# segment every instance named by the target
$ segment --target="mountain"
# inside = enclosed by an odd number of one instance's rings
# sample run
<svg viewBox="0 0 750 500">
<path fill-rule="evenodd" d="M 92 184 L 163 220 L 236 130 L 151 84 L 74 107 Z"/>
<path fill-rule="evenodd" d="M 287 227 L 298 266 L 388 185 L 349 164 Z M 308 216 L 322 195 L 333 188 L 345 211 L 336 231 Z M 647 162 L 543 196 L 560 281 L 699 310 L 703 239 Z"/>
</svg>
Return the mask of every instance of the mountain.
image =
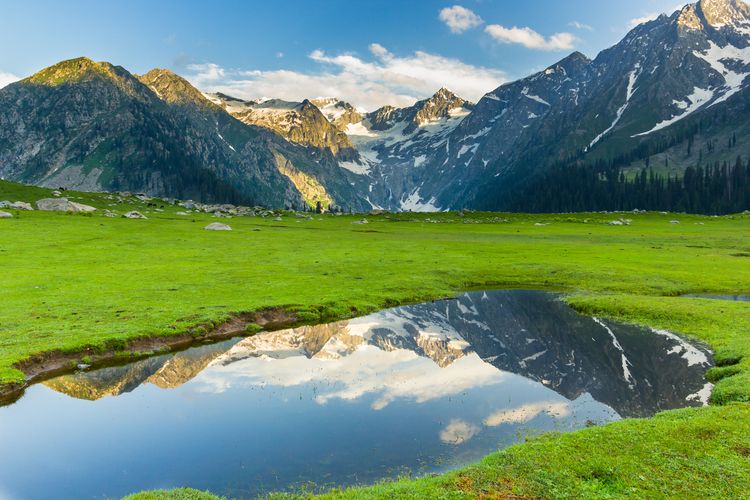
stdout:
<svg viewBox="0 0 750 500">
<path fill-rule="evenodd" d="M 343 166 L 370 179 L 368 201 L 392 210 L 439 210 L 468 208 L 497 210 L 552 211 L 647 208 L 698 211 L 713 213 L 741 211 L 750 205 L 750 124 L 744 118 L 750 109 L 747 77 L 750 73 L 750 8 L 740 0 L 704 0 L 635 27 L 620 43 L 600 53 L 593 61 L 577 51 L 542 71 L 489 92 L 474 107 L 443 88 L 430 99 L 401 110 L 388 106 L 363 115 L 361 121 L 336 114 L 336 99 L 319 103 L 333 123 L 346 131 L 365 163 Z"/>
<path fill-rule="evenodd" d="M 319 108 L 327 119 L 342 132 L 346 132 L 348 125 L 361 122 L 363 118 L 363 114 L 350 104 L 337 98 L 320 98 L 309 101 L 314 105 Z"/>
<path fill-rule="evenodd" d="M 407 108 L 384 107 L 366 113 L 335 97 L 291 102 L 276 99 L 249 101 L 219 93 L 206 95 L 172 72 L 156 69 L 138 78 L 119 66 L 82 59 L 65 61 L 0 90 L 0 177 L 48 186 L 96 190 L 142 191 L 152 195 L 281 207 L 339 207 L 362 211 L 378 208 L 418 211 L 470 209 L 529 211 L 631 210 L 635 208 L 733 214 L 750 208 L 750 45 L 750 7 L 741 0 L 703 0 L 633 28 L 619 43 L 590 59 L 577 51 L 532 76 L 497 87 L 473 105 L 445 88 Z"/>
<path fill-rule="evenodd" d="M 418 181 L 426 176 L 427 158 L 432 155 L 435 149 L 444 146 L 448 136 L 473 109 L 473 104 L 457 96 L 444 87 L 428 99 L 422 100 L 407 108 L 397 108 L 386 106 L 370 113 L 362 114 L 347 113 L 339 115 L 331 114 L 330 119 L 342 126 L 357 149 L 362 158 L 361 162 L 342 162 L 341 166 L 369 180 L 368 200 L 375 205 L 392 210 L 423 210 L 438 209 L 431 202 L 420 195 Z M 322 110 L 330 109 L 330 103 L 324 100 Z M 346 109 L 345 103 L 338 105 L 340 109 Z"/>
<path fill-rule="evenodd" d="M 278 172 L 273 155 L 258 140 L 258 132 L 246 128 L 242 130 L 225 121 L 207 120 L 183 102 L 162 100 L 146 85 L 122 67 L 82 58 L 62 62 L 0 90 L 0 177 L 53 187 L 61 186 L 89 190 L 128 190 L 163 196 L 278 206 L 302 204 L 301 197 L 288 180 Z M 235 134 L 221 133 L 220 126 L 233 130 Z"/>
<path fill-rule="evenodd" d="M 0 177 L 46 186 L 96 190 L 144 192 L 156 196 L 301 209 L 305 205 L 344 206 L 358 211 L 372 207 L 357 192 L 357 177 L 340 167 L 334 155 L 326 149 L 299 147 L 266 128 L 243 124 L 207 98 L 187 81 L 168 70 L 156 69 L 137 77 L 121 67 L 81 58 L 62 62 L 0 90 Z M 329 128 L 334 128 L 312 105 L 308 105 Z"/>
<path fill-rule="evenodd" d="M 233 116 L 244 123 L 270 129 L 294 143 L 330 150 L 333 155 L 344 161 L 358 160 L 358 155 L 348 137 L 327 118 L 315 104 L 308 100 L 301 102 L 291 102 L 278 99 L 273 99 L 257 102 L 245 101 L 218 93 L 205 95 L 212 102 L 220 106 Z"/>
<path fill-rule="evenodd" d="M 750 8 L 739 0 L 702 0 L 668 16 L 663 15 L 632 30 L 621 42 L 590 60 L 576 52 L 536 75 L 502 86 L 482 97 L 473 113 L 450 135 L 451 147 L 437 152 L 427 163 L 444 166 L 446 174 L 423 179 L 425 188 L 441 207 L 532 208 L 523 203 L 539 193 L 549 198 L 558 181 L 544 189 L 544 173 L 554 167 L 599 164 L 623 169 L 626 174 L 665 164 L 657 173 L 681 176 L 687 167 L 729 161 L 732 165 L 737 157 L 750 155 L 750 125 L 742 117 L 747 110 L 750 67 Z M 462 148 L 469 148 L 470 158 L 461 153 Z"/>
<path fill-rule="evenodd" d="M 336 130 L 317 109 L 306 101 L 298 106 L 290 106 L 282 101 L 271 101 L 261 104 L 247 102 L 220 94 L 207 95 L 194 88 L 189 82 L 168 70 L 156 69 L 139 78 L 163 100 L 200 123 L 215 123 L 215 130 L 208 128 L 203 134 L 216 134 L 221 140 L 225 138 L 248 137 L 248 145 L 261 148 L 271 156 L 275 170 L 287 179 L 307 206 L 315 207 L 319 201 L 323 207 L 342 206 L 355 210 L 365 210 L 371 207 L 358 193 L 363 189 L 360 179 L 339 167 L 339 158 L 346 158 L 357 153 L 349 146 L 349 151 L 325 144 L 325 139 L 334 133 L 348 141 L 345 136 Z M 242 149 L 239 153 L 240 160 L 245 162 L 249 152 L 251 160 L 256 154 Z M 268 121 L 258 120 L 255 124 L 248 117 L 256 113 L 267 117 Z M 287 119 L 298 124 L 286 129 L 279 125 Z M 286 205 L 301 208 L 302 203 L 286 201 Z M 323 129 L 324 133 L 316 136 L 313 131 Z M 273 119 L 282 116 L 287 117 L 278 122 Z M 304 137 L 312 137 L 319 139 L 307 141 Z"/>
</svg>

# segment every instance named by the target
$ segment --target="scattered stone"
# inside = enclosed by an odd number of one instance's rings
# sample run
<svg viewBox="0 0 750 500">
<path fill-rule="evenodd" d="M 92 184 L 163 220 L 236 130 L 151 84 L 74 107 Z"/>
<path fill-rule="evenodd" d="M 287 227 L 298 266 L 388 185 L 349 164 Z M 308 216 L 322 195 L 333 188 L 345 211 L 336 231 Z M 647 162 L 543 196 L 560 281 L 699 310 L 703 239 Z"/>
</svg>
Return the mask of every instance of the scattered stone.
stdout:
<svg viewBox="0 0 750 500">
<path fill-rule="evenodd" d="M 370 222 L 366 219 L 360 219 L 362 220 L 352 222 L 352 224 L 363 225 L 363 224 L 367 224 Z"/>
<path fill-rule="evenodd" d="M 52 192 L 52 195 L 56 197 L 59 197 L 63 194 L 60 191 L 56 190 Z"/>
<path fill-rule="evenodd" d="M 279 222 L 283 221 L 282 217 L 278 216 L 274 218 L 273 217 L 273 221 L 275 221 Z"/>
<path fill-rule="evenodd" d="M 219 223 L 211 223 L 204 228 L 205 230 L 218 231 L 231 231 L 232 229 L 231 227 L 225 224 Z"/>
<path fill-rule="evenodd" d="M 147 219 L 147 217 L 141 213 L 137 211 L 131 211 L 123 215 L 124 218 L 133 219 Z"/>
<path fill-rule="evenodd" d="M 41 199 L 36 202 L 37 209 L 44 211 L 53 211 L 72 212 L 76 213 L 81 212 L 92 212 L 97 210 L 97 208 L 86 205 L 70 201 L 66 198 L 44 198 L 46 199 Z"/>
<path fill-rule="evenodd" d="M 676 225 L 680 224 L 680 221 L 676 220 L 672 220 L 671 222 L 670 220 L 670 224 Z"/>
<path fill-rule="evenodd" d="M 2 211 L 0 211 L 0 219 L 7 218 L 13 218 L 13 215 L 10 213 Z"/>
<path fill-rule="evenodd" d="M 20 201 L 16 201 L 15 203 L 9 204 L 11 205 L 7 208 L 11 208 L 17 210 L 21 210 L 32 211 L 34 210 L 31 204 L 29 203 L 24 202 Z"/>
<path fill-rule="evenodd" d="M 614 226 L 627 226 L 631 225 L 632 221 L 631 219 L 626 219 L 623 218 L 615 220 L 609 222 L 608 224 Z"/>
<path fill-rule="evenodd" d="M 535 223 L 535 226 L 542 227 L 550 225 L 547 223 Z"/>
<path fill-rule="evenodd" d="M 77 365 L 77 369 L 80 370 L 85 370 L 91 367 L 91 365 L 89 364 L 84 363 L 80 363 Z"/>
<path fill-rule="evenodd" d="M 174 214 L 176 215 L 182 216 L 186 216 L 189 214 L 183 211 L 179 211 Z"/>
<path fill-rule="evenodd" d="M 106 217 L 117 217 L 118 215 L 118 214 L 109 210 L 106 210 L 103 215 Z"/>
</svg>

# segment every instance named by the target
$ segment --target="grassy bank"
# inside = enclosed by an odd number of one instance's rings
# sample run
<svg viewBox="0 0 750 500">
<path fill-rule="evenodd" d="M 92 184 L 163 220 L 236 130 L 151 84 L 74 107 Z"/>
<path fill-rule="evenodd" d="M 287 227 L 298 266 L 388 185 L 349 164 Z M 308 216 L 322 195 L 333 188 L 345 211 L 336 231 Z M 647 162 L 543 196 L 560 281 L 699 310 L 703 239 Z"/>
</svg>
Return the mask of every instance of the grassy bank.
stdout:
<svg viewBox="0 0 750 500">
<path fill-rule="evenodd" d="M 715 218 L 669 214 L 588 214 L 539 216 L 508 214 L 412 214 L 367 216 L 369 224 L 352 224 L 362 216 L 315 216 L 312 221 L 285 214 L 280 222 L 270 217 L 245 217 L 219 220 L 232 226 L 233 232 L 203 231 L 205 225 L 218 220 L 207 214 L 176 215 L 182 208 L 159 203 L 153 208 L 133 199 L 117 204 L 102 195 L 69 194 L 77 201 L 122 212 L 133 208 L 147 213 L 148 221 L 88 215 L 13 211 L 14 219 L 0 219 L 0 303 L 0 384 L 19 383 L 26 375 L 13 366 L 37 353 L 55 351 L 77 352 L 87 347 L 126 350 L 128 339 L 183 334 L 200 325 L 220 323 L 236 313 L 283 306 L 309 321 L 350 317 L 395 304 L 448 296 L 471 287 L 532 287 L 567 291 L 571 303 L 582 311 L 670 329 L 705 340 L 714 348 L 720 365 L 709 374 L 717 384 L 712 402 L 750 401 L 750 304 L 675 297 L 684 293 L 706 291 L 732 293 L 750 291 L 750 217 Z M 359 496 L 433 493 L 474 496 L 490 490 L 529 496 L 561 496 L 590 493 L 621 495 L 660 494 L 645 483 L 691 482 L 731 493 L 734 484 L 748 486 L 749 465 L 742 451 L 747 444 L 748 405 L 673 412 L 652 420 L 626 422 L 560 437 L 543 438 L 488 458 L 483 464 L 441 478 L 399 483 L 338 494 Z M 0 200 L 35 201 L 49 192 L 0 182 Z M 593 463 L 616 455 L 624 465 L 596 472 L 588 479 L 574 468 L 579 454 Z M 647 467 L 647 481 L 638 481 L 632 469 L 649 449 L 658 459 Z M 726 471 L 738 471 L 734 476 L 700 474 L 689 462 Z M 608 225 L 622 216 L 632 220 L 632 225 Z M 700 461 L 690 450 L 704 450 L 706 463 Z M 683 433 L 666 433 L 670 427 L 681 428 Z M 705 427 L 705 440 L 695 434 Z"/>
</svg>

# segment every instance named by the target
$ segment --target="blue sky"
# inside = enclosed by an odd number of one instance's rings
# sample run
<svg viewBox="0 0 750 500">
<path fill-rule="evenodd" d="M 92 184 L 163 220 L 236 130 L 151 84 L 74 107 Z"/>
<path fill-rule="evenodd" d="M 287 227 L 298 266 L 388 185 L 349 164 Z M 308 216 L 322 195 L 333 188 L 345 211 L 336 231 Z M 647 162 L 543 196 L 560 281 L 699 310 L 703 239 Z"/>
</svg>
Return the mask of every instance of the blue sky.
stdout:
<svg viewBox="0 0 750 500">
<path fill-rule="evenodd" d="M 0 86 L 59 61 L 83 55 L 123 66 L 138 74 L 157 66 L 172 69 L 205 90 L 222 90 L 245 98 L 276 97 L 291 99 L 336 95 L 368 110 L 386 103 L 404 105 L 435 92 L 443 84 L 473 101 L 503 82 L 528 75 L 578 50 L 591 57 L 620 39 L 639 20 L 676 8 L 680 0 L 640 0 L 618 1 L 584 0 L 400 0 L 311 0 L 239 1 L 144 0 L 116 1 L 109 0 L 23 1 L 0 0 Z"/>
</svg>

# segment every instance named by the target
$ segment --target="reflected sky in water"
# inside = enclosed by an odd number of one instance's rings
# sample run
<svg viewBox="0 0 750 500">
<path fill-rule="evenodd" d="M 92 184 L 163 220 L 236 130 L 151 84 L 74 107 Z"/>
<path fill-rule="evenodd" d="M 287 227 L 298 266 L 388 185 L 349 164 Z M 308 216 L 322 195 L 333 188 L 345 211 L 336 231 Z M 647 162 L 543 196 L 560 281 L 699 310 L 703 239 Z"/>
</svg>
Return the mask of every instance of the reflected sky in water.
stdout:
<svg viewBox="0 0 750 500">
<path fill-rule="evenodd" d="M 65 375 L 30 388 L 20 402 L 0 409 L 0 498 L 84 498 L 120 495 L 144 489 L 190 486 L 234 497 L 253 497 L 264 492 L 301 488 L 312 480 L 320 487 L 369 483 L 409 472 L 416 475 L 446 470 L 472 462 L 531 434 L 553 430 L 568 431 L 629 416 L 649 415 L 662 409 L 702 404 L 711 389 L 702 375 L 711 363 L 710 353 L 669 332 L 646 330 L 577 315 L 553 295 L 528 290 L 469 293 L 455 299 L 393 309 L 354 320 L 268 333 L 143 360 L 133 364 Z"/>
</svg>

